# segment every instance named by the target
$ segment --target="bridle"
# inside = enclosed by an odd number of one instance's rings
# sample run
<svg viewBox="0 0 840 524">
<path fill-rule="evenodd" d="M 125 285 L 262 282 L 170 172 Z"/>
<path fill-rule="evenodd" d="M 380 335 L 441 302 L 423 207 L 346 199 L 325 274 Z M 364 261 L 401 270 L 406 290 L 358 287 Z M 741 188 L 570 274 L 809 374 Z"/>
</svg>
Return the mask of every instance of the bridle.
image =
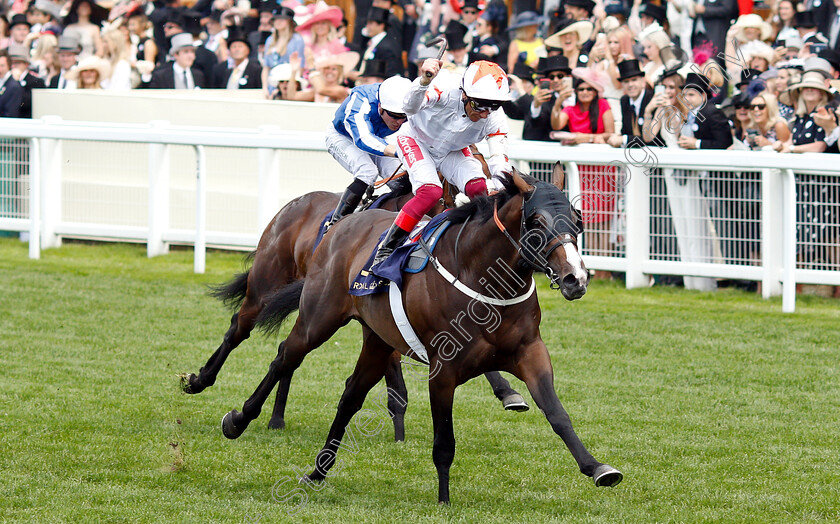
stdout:
<svg viewBox="0 0 840 524">
<path fill-rule="evenodd" d="M 497 226 L 511 243 L 526 265 L 532 269 L 544 273 L 549 279 L 551 289 L 557 290 L 561 288 L 562 278 L 548 264 L 549 256 L 559 247 L 569 243 L 576 246 L 577 236 L 583 230 L 580 217 L 562 193 L 553 186 L 544 182 L 537 182 L 535 189 L 523 195 L 520 231 L 520 240 L 516 241 L 510 234 L 498 216 L 498 201 L 494 202 L 494 220 Z M 550 239 L 538 227 L 529 227 L 528 224 L 536 221 L 542 223 L 544 230 L 550 232 L 553 223 L 560 219 L 560 231 Z M 550 187 L 564 197 L 558 198 L 550 192 L 537 190 L 543 185 Z M 568 218 L 576 221 L 570 225 Z M 539 243 L 530 244 L 531 239 Z"/>
</svg>

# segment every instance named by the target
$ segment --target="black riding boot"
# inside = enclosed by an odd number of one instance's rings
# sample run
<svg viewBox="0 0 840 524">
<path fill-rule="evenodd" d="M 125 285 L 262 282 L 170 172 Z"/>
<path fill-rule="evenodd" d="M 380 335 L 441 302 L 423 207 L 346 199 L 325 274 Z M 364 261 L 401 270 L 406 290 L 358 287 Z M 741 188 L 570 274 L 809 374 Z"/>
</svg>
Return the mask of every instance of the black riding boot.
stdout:
<svg viewBox="0 0 840 524">
<path fill-rule="evenodd" d="M 344 191 L 330 221 L 325 226 L 325 232 L 340 219 L 347 215 L 351 214 L 358 206 L 363 196 L 369 185 L 356 178 L 353 183 Z"/>
<path fill-rule="evenodd" d="M 406 231 L 397 225 L 396 224 L 392 224 L 385 237 L 379 246 L 373 260 L 371 267 L 373 267 L 385 260 L 392 254 L 394 250 L 403 244 L 410 232 Z"/>
</svg>

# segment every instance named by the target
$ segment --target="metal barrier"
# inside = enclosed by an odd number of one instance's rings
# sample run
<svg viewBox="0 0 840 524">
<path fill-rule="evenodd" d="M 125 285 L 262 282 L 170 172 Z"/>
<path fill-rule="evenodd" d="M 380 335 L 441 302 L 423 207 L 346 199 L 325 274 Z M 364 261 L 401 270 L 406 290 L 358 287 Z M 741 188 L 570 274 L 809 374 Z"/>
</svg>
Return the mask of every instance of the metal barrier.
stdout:
<svg viewBox="0 0 840 524">
<path fill-rule="evenodd" d="M 0 209 L 0 231 L 30 231 L 30 257 L 39 258 L 41 249 L 60 245 L 62 236 L 146 242 L 149 257 L 166 253 L 171 243 L 195 244 L 195 272 L 204 272 L 206 245 L 252 250 L 262 229 L 281 206 L 293 198 L 313 190 L 341 191 L 349 177 L 326 153 L 322 133 L 284 131 L 275 127 L 248 129 L 177 127 L 161 121 L 145 125 L 66 122 L 52 116 L 37 121 L 0 119 Z M 587 267 L 625 273 L 628 288 L 649 286 L 650 275 L 681 275 L 690 289 L 713 289 L 718 278 L 760 281 L 764 297 L 783 294 L 783 311 L 795 310 L 795 283 L 840 285 L 840 165 L 832 165 L 833 155 L 817 154 L 787 155 L 759 152 L 618 149 L 595 145 L 563 147 L 555 143 L 510 140 L 510 155 L 522 170 L 548 182 L 557 159 L 566 165 L 568 195 L 583 212 L 586 230 L 581 242 Z"/>
</svg>

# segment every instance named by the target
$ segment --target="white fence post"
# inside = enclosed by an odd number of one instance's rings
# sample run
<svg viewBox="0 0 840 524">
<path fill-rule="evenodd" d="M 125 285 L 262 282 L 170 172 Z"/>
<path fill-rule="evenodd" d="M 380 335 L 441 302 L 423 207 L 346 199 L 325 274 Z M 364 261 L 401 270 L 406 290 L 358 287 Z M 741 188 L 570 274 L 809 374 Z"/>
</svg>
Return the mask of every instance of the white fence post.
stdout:
<svg viewBox="0 0 840 524">
<path fill-rule="evenodd" d="M 280 151 L 274 148 L 270 149 L 259 148 L 258 152 L 259 172 L 258 187 L 258 229 L 261 233 L 277 213 L 281 190 L 280 185 Z M 268 134 L 279 132 L 280 128 L 276 126 L 266 125 L 259 128 L 261 134 Z"/>
<path fill-rule="evenodd" d="M 29 259 L 40 259 L 41 232 L 40 187 L 41 178 L 40 139 L 36 138 L 29 139 L 29 184 L 30 188 L 29 203 L 30 224 L 29 247 Z"/>
<path fill-rule="evenodd" d="M 40 189 L 41 199 L 40 207 L 41 215 L 41 249 L 61 247 L 61 237 L 56 234 L 57 224 L 61 221 L 62 213 L 62 176 L 63 154 L 62 141 L 58 139 L 40 139 L 40 149 L 41 157 L 40 161 L 41 169 Z M 46 116 L 42 119 L 45 124 L 52 125 L 59 125 L 63 120 L 57 116 Z"/>
<path fill-rule="evenodd" d="M 206 267 L 206 158 L 204 146 L 199 145 L 195 146 L 196 160 L 196 235 L 194 243 L 194 273 L 204 274 Z"/>
<path fill-rule="evenodd" d="M 796 258 L 796 188 L 795 175 L 791 169 L 786 169 L 782 171 L 784 176 L 783 209 L 783 219 L 784 223 L 783 238 L 783 312 L 790 313 L 795 312 L 796 288 L 795 274 Z"/>
<path fill-rule="evenodd" d="M 147 257 L 152 257 L 168 253 L 169 247 L 163 239 L 163 234 L 169 225 L 170 160 L 169 145 L 160 143 L 149 143 L 149 228 L 147 242 Z M 154 121 L 150 123 L 153 128 L 163 129 L 170 126 L 169 121 Z"/>
<path fill-rule="evenodd" d="M 650 278 L 643 272 L 643 265 L 649 259 L 650 233 L 650 181 L 643 167 L 639 167 L 633 164 L 624 165 L 626 170 L 625 189 L 625 204 L 627 229 L 625 238 L 626 242 L 626 288 L 648 287 Z"/>
<path fill-rule="evenodd" d="M 761 248 L 762 265 L 764 272 L 762 282 L 762 295 L 764 299 L 782 294 L 782 286 L 780 276 L 783 268 L 784 252 L 783 238 L 784 228 L 783 212 L 779 211 L 784 209 L 784 187 L 782 174 L 779 170 L 771 169 L 762 169 L 762 194 L 761 219 L 762 223 Z"/>
</svg>

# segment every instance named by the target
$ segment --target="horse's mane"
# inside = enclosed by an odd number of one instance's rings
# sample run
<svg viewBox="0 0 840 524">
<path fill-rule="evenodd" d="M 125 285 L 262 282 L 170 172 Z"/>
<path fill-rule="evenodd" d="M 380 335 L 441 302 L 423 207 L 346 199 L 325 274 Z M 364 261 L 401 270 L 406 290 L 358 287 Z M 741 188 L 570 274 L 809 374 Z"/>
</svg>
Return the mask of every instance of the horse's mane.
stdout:
<svg viewBox="0 0 840 524">
<path fill-rule="evenodd" d="M 498 204 L 499 209 L 512 198 L 519 194 L 519 190 L 514 184 L 512 180 L 505 179 L 501 181 L 505 189 L 491 196 L 474 197 L 471 201 L 457 208 L 451 209 L 447 212 L 448 219 L 453 223 L 462 223 L 469 219 L 482 223 L 487 222 L 492 219 L 493 215 L 494 203 Z"/>
</svg>

